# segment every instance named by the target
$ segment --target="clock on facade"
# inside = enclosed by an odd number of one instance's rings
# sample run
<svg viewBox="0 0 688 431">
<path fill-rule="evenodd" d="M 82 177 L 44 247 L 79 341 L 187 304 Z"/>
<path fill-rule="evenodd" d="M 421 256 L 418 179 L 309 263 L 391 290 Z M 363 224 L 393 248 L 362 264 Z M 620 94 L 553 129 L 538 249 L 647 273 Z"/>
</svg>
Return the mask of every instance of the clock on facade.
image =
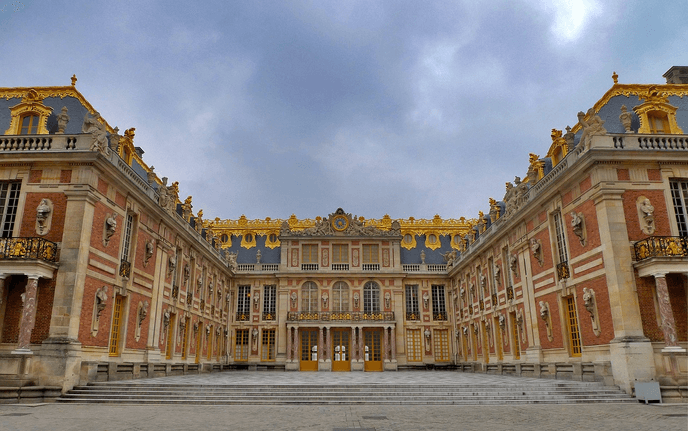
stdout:
<svg viewBox="0 0 688 431">
<path fill-rule="evenodd" d="M 332 220 L 332 224 L 333 228 L 337 231 L 343 231 L 348 228 L 349 222 L 349 221 L 347 217 L 343 215 L 336 215 Z"/>
</svg>

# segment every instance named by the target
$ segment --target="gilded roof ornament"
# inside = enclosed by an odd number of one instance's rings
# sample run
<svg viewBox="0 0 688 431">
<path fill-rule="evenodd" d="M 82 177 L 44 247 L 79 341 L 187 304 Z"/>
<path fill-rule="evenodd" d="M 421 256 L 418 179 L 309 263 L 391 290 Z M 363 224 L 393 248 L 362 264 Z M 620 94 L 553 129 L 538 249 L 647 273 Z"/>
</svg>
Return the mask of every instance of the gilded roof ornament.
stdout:
<svg viewBox="0 0 688 431">
<path fill-rule="evenodd" d="M 613 82 L 614 84 L 618 84 L 618 74 L 614 71 L 612 76 Z"/>
<path fill-rule="evenodd" d="M 71 78 L 71 85 L 74 86 L 76 85 L 77 79 L 76 75 L 74 73 L 73 76 Z"/>
</svg>

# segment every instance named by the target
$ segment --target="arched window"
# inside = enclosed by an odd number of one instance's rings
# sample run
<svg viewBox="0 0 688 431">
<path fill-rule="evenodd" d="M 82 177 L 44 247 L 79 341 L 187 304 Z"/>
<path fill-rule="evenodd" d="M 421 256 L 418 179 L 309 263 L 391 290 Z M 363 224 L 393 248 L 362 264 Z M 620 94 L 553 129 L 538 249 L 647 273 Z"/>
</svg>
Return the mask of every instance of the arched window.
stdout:
<svg viewBox="0 0 688 431">
<path fill-rule="evenodd" d="M 349 311 L 349 286 L 345 282 L 339 281 L 334 284 L 332 291 L 332 312 L 345 312 Z"/>
<path fill-rule="evenodd" d="M 380 312 L 380 290 L 379 286 L 376 282 L 370 281 L 364 285 L 364 299 L 364 313 Z"/>
<path fill-rule="evenodd" d="M 307 281 L 302 287 L 302 306 L 301 311 L 306 312 L 313 312 L 318 311 L 318 288 L 316 284 L 311 281 Z"/>
</svg>

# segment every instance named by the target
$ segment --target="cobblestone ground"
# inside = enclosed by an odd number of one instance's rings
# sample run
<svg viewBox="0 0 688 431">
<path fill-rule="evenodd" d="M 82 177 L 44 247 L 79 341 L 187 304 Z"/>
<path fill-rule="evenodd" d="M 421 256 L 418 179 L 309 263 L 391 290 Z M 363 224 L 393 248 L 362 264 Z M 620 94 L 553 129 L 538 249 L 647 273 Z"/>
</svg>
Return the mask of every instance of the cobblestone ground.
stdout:
<svg viewBox="0 0 688 431">
<path fill-rule="evenodd" d="M 36 406 L 0 405 L 0 430 L 24 431 L 33 430 L 107 431 L 130 430 L 223 430 L 348 431 L 352 430 L 399 431 L 414 430 L 561 430 L 684 430 L 688 430 L 688 405 L 599 404 L 587 405 L 461 406 L 308 406 L 128 406 L 45 404 Z"/>
</svg>

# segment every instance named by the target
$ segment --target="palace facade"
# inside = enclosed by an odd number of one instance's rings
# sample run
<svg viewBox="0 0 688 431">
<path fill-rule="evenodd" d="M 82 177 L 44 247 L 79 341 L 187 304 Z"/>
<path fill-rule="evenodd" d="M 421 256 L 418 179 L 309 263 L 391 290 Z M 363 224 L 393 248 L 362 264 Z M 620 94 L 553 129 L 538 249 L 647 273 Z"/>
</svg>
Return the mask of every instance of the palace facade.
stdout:
<svg viewBox="0 0 688 431">
<path fill-rule="evenodd" d="M 659 381 L 668 396 L 685 396 L 688 379 L 688 135 L 688 67 L 673 67 L 665 74 L 666 84 L 619 84 L 615 74 L 613 86 L 570 129 L 553 131 L 545 155 L 531 154 L 521 177 L 507 184 L 505 196 L 487 200 L 485 210 L 473 218 L 369 219 L 332 208 L 330 214 L 314 218 L 204 220 L 202 210 L 194 214 L 191 197 L 181 199 L 178 184 L 159 177 L 143 159 L 143 150 L 134 144 L 135 129 L 113 129 L 73 85 L 61 87 L 0 88 L 0 266 L 0 384 L 58 386 L 65 391 L 79 383 L 237 368 L 315 371 L 383 371 L 443 367 L 478 372 L 596 381 L 619 386 L 631 394 L 634 382 Z"/>
</svg>

